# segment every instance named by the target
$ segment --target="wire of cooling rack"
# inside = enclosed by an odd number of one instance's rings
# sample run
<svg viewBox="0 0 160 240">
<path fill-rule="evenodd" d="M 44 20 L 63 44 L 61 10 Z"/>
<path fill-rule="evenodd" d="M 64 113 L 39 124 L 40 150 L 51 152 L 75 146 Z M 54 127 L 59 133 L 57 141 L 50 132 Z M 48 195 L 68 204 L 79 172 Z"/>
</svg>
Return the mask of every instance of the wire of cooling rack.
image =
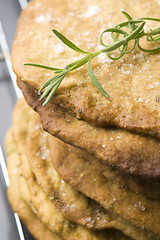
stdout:
<svg viewBox="0 0 160 240">
<path fill-rule="evenodd" d="M 13 85 L 18 99 L 19 98 L 23 95 L 22 94 L 19 88 L 17 87 L 16 82 L 16 76 L 13 72 L 12 69 L 12 65 L 10 59 L 10 54 L 9 49 L 5 35 L 1 21 L 0 22 L 0 44 L 2 51 L 2 53 L 0 53 L 0 60 L 5 60 Z M 6 186 L 8 187 L 10 184 L 9 178 L 7 170 L 6 163 L 1 146 L 0 144 L 0 163 L 2 170 Z M 19 217 L 17 213 L 14 213 L 15 220 L 17 227 L 20 239 L 21 240 L 25 240 L 25 239 L 21 223 Z M 27 0 L 19 0 L 19 3 L 22 9 L 24 9 L 27 5 Z"/>
<path fill-rule="evenodd" d="M 0 61 L 4 60 L 4 56 L 1 52 L 0 55 Z"/>
<path fill-rule="evenodd" d="M 20 90 L 17 86 L 16 81 L 16 76 L 12 70 L 12 66 L 10 58 L 10 54 L 9 49 L 5 35 L 1 21 L 0 22 L 0 43 L 2 50 L 4 58 L 6 62 L 6 64 L 8 68 L 9 73 L 14 87 L 17 97 L 19 98 L 23 95 L 22 94 Z"/>
<path fill-rule="evenodd" d="M 19 3 L 21 7 L 21 9 L 24 9 L 27 5 L 28 4 L 27 0 L 19 0 Z"/>
<path fill-rule="evenodd" d="M 0 147 L 0 162 L 3 174 L 7 188 L 10 184 L 10 183 L 7 170 L 5 161 L 1 146 Z"/>
<path fill-rule="evenodd" d="M 7 187 L 9 187 L 10 183 L 8 174 L 5 161 L 1 146 L 0 147 L 0 163 L 2 170 L 5 181 Z M 21 240 L 25 240 L 21 224 L 20 220 L 17 213 L 14 213 L 14 215 L 18 231 L 20 239 Z"/>
</svg>

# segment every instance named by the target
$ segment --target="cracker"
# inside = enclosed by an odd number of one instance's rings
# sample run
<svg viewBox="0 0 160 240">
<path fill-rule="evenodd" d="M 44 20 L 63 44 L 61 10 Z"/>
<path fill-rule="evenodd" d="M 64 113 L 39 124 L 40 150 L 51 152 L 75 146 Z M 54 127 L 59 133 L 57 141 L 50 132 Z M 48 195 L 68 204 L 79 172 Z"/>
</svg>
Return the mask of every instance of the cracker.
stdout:
<svg viewBox="0 0 160 240">
<path fill-rule="evenodd" d="M 49 146 L 48 139 L 50 135 L 42 130 L 42 128 L 39 117 L 35 113 L 34 120 L 33 118 L 28 135 L 27 148 L 28 149 L 27 154 L 28 160 L 33 171 L 39 184 L 43 189 L 46 194 L 54 203 L 66 217 L 73 221 L 81 224 L 87 227 L 87 228 L 100 229 L 111 227 L 113 226 L 114 222 L 110 217 L 104 208 L 103 208 L 98 204 L 94 201 L 88 198 L 79 192 L 74 189 L 69 185 L 64 182 L 54 169 L 50 155 L 50 150 Z M 54 144 L 50 147 L 54 148 Z"/>
<path fill-rule="evenodd" d="M 59 138 L 63 141 L 68 143 L 76 147 L 81 148 L 102 161 L 104 164 L 109 165 L 118 170 L 122 173 L 131 175 L 142 179 L 151 181 L 156 182 L 156 181 L 160 182 L 160 142 L 158 139 L 154 138 L 148 136 L 129 132 L 122 129 L 116 128 L 103 128 L 97 127 L 86 122 L 85 121 L 76 119 L 74 115 L 69 111 L 60 106 L 55 103 L 50 103 L 46 106 L 42 106 L 42 99 L 40 102 L 38 93 L 36 92 L 25 83 L 18 79 L 18 85 L 22 90 L 26 100 L 28 104 L 40 114 L 41 120 L 43 124 L 43 128 L 51 134 Z"/>
<path fill-rule="evenodd" d="M 20 155 L 23 156 L 26 150 L 28 160 L 32 169 L 32 170 L 36 177 L 38 183 L 42 188 L 48 197 L 63 213 L 66 217 L 73 221 L 84 225 L 89 228 L 101 229 L 108 227 L 112 227 L 112 221 L 104 209 L 100 205 L 93 201 L 74 189 L 63 181 L 54 169 L 50 156 L 50 152 L 48 144 L 48 138 L 50 135 L 42 130 L 41 124 L 38 115 L 25 104 L 24 100 L 20 100 L 22 101 L 18 101 L 13 115 L 13 126 L 14 132 L 18 142 L 21 146 L 21 154 L 23 148 L 23 154 Z M 30 122 L 30 127 L 28 127 L 29 122 Z M 28 128 L 28 132 L 26 129 Z"/>
<path fill-rule="evenodd" d="M 43 239 L 52 240 L 58 240 L 62 239 L 60 238 L 51 232 L 42 222 L 33 211 L 23 198 L 21 194 L 19 184 L 19 180 L 20 176 L 19 175 L 19 171 L 20 161 L 16 146 L 13 140 L 11 130 L 7 133 L 6 140 L 7 164 L 7 167 L 10 180 L 10 185 L 8 189 L 8 199 L 13 210 L 18 214 L 21 219 L 25 224 L 32 235 L 38 240 L 45 240 Z"/>
<path fill-rule="evenodd" d="M 19 78 L 24 81 L 36 90 L 39 90 L 42 84 L 54 74 L 51 71 L 22 65 L 27 62 L 41 64 L 62 68 L 76 59 L 80 59 L 83 55 L 72 50 L 63 44 L 51 31 L 54 27 L 85 51 L 95 51 L 99 49 L 99 36 L 102 31 L 110 26 L 114 26 L 127 19 L 121 13 L 121 9 L 124 9 L 135 19 L 142 17 L 159 17 L 159 6 L 158 1 L 145 0 L 136 0 L 132 1 L 124 0 L 112 0 L 112 2 L 103 0 L 93 2 L 92 0 L 83 1 L 57 0 L 36 0 L 31 2 L 21 15 L 18 24 L 16 37 L 12 49 L 12 61 L 14 71 Z M 63 81 L 53 100 L 65 108 L 70 110 L 79 118 L 96 125 L 105 127 L 112 126 L 117 126 L 132 131 L 139 132 L 155 136 L 160 137 L 159 98 L 159 54 L 150 54 L 142 52 L 136 47 L 135 50 L 116 61 L 109 61 L 105 53 L 94 59 L 92 66 L 94 72 L 100 83 L 110 96 L 107 100 L 95 87 L 89 78 L 86 65 L 77 71 L 74 71 L 68 74 Z M 147 25 L 147 29 L 159 27 L 159 22 L 148 21 Z M 148 49 L 156 47 L 156 44 L 151 45 L 142 38 L 142 45 Z"/>
</svg>

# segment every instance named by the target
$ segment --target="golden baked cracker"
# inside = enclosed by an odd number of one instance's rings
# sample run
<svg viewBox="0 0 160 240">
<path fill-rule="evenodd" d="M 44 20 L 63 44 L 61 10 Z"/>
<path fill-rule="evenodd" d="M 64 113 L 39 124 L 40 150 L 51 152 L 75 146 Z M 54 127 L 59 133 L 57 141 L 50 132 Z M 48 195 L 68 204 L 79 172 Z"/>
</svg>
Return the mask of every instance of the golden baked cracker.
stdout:
<svg viewBox="0 0 160 240">
<path fill-rule="evenodd" d="M 143 239 L 160 239 L 160 226 L 156 219 L 159 219 L 160 211 L 159 213 L 160 205 L 160 201 L 151 200 L 146 198 L 140 194 L 137 194 L 125 189 L 122 187 L 115 184 L 116 179 L 112 178 L 110 180 L 109 169 L 106 172 L 105 177 L 98 169 L 94 167 L 94 164 L 90 164 L 87 159 L 81 156 L 82 155 L 77 155 L 72 147 L 63 143 L 54 138 L 51 139 L 51 146 L 54 142 L 55 149 L 51 148 L 52 159 L 56 170 L 64 180 L 88 196 L 100 203 L 103 207 L 112 212 L 117 214 L 122 218 L 118 220 L 124 222 L 124 219 L 126 219 L 131 223 L 143 229 L 144 230 L 141 237 L 139 233 L 138 239 L 142 238 Z M 136 233 L 136 228 L 135 230 L 133 233 Z M 134 235 L 129 235 L 132 236 L 134 239 Z"/>
<path fill-rule="evenodd" d="M 54 168 L 50 156 L 50 151 L 48 143 L 48 138 L 50 135 L 42 130 L 42 128 L 39 117 L 35 114 L 30 127 L 28 135 L 27 144 L 27 154 L 28 160 L 33 171 L 39 184 L 43 189 L 46 194 L 54 203 L 66 217 L 73 221 L 81 224 L 86 226 L 87 228 L 100 229 L 111 227 L 113 226 L 114 221 L 102 207 L 95 202 L 74 189 L 69 185 L 64 182 L 57 173 Z M 54 147 L 54 145 L 50 147 Z"/>
<path fill-rule="evenodd" d="M 87 151 L 92 155 L 99 159 L 105 164 L 110 165 L 115 168 L 119 170 L 123 173 L 130 174 L 134 176 L 139 177 L 146 180 L 153 181 L 160 181 L 160 141 L 157 139 L 143 135 L 138 134 L 129 132 L 121 129 L 109 128 L 104 128 L 96 127 L 82 120 L 79 120 L 67 110 L 59 106 L 55 103 L 50 103 L 46 106 L 42 106 L 42 101 L 39 100 L 39 95 L 31 88 L 27 84 L 23 82 L 18 79 L 18 84 L 22 90 L 28 104 L 40 114 L 43 125 L 43 128 L 53 135 L 59 138 L 63 141 Z"/>
<path fill-rule="evenodd" d="M 13 115 L 13 126 L 15 134 L 18 143 L 21 143 L 21 150 L 26 151 L 27 147 L 29 149 L 27 154 L 29 162 L 38 182 L 41 186 L 48 197 L 61 211 L 68 218 L 72 221 L 79 223 L 88 227 L 89 228 L 101 229 L 104 228 L 113 227 L 114 221 L 102 207 L 98 204 L 92 200 L 87 198 L 82 194 L 78 192 L 71 187 L 62 180 L 54 169 L 50 157 L 50 153 L 47 144 L 49 134 L 42 131 L 40 121 L 37 114 L 25 104 L 24 100 L 20 100 L 22 101 L 18 101 Z M 30 113 L 30 122 L 32 117 L 35 118 L 32 120 L 33 124 L 29 128 L 27 133 L 24 133 L 28 127 L 27 125 L 29 120 L 25 117 Z M 28 134 L 28 140 L 26 145 L 25 139 L 26 134 Z M 25 154 L 20 154 L 25 158 L 26 158 Z M 23 121 L 23 127 L 21 124 Z"/>
<path fill-rule="evenodd" d="M 21 195 L 19 184 L 19 167 L 21 163 L 20 162 L 19 156 L 17 151 L 15 143 L 12 138 L 12 134 L 10 129 L 7 134 L 6 136 L 5 143 L 5 147 L 7 155 L 7 167 L 10 181 L 10 185 L 8 189 L 8 199 L 13 210 L 18 213 L 18 214 L 21 219 L 26 225 L 31 234 L 38 240 L 45 240 L 43 239 L 52 240 L 60 240 L 60 238 L 50 231 L 41 221 L 28 205 Z"/>
<path fill-rule="evenodd" d="M 21 128 L 19 122 L 25 122 L 25 105 L 24 101 L 19 101 L 17 105 L 16 111 L 14 111 L 13 118 L 13 135 L 15 139 L 20 157 L 22 166 L 21 167 L 21 172 L 24 178 L 27 183 L 30 194 L 26 195 L 27 201 L 29 205 L 32 201 L 31 207 L 36 210 L 36 213 L 45 225 L 52 231 L 64 239 L 102 239 L 108 239 L 109 235 L 107 232 L 100 231 L 98 232 L 91 231 L 81 225 L 75 224 L 66 219 L 56 208 L 53 204 L 51 200 L 48 199 L 41 188 L 36 181 L 35 177 L 31 170 L 25 151 L 26 145 L 26 138 L 28 130 L 26 125 L 26 132 L 24 135 L 21 133 Z M 25 195 L 25 191 L 24 186 L 23 180 L 22 183 L 21 191 L 24 191 L 23 195 Z M 17 117 L 21 115 L 21 118 Z M 31 160 L 34 161 L 34 158 Z"/>
<path fill-rule="evenodd" d="M 102 172 L 104 176 L 106 176 L 108 181 L 114 182 L 119 188 L 123 188 L 134 192 L 137 194 L 143 195 L 145 197 L 151 199 L 160 200 L 160 193 L 159 189 L 160 183 L 158 180 L 154 180 L 150 181 L 147 179 L 142 179 L 137 176 L 135 176 L 128 174 L 124 174 L 116 169 L 113 168 L 103 163 L 94 157 L 92 160 L 89 158 L 86 159 L 90 161 L 91 165 L 92 164 L 101 172 Z"/>
<path fill-rule="evenodd" d="M 52 71 L 22 65 L 27 62 L 47 65 L 55 67 L 62 68 L 76 59 L 80 59 L 83 55 L 72 50 L 65 45 L 52 33 L 52 29 L 55 28 L 84 50 L 92 52 L 97 50 L 101 47 L 99 43 L 99 36 L 102 31 L 110 26 L 114 26 L 121 22 L 127 20 L 121 13 L 122 8 L 135 19 L 143 17 L 159 17 L 159 5 L 158 1 L 145 0 L 136 0 L 132 1 L 124 0 L 114 0 L 110 1 L 100 0 L 93 1 L 89 0 L 85 1 L 75 0 L 71 1 L 67 0 L 36 0 L 31 2 L 21 15 L 18 24 L 17 31 L 12 50 L 12 57 L 13 69 L 17 76 L 38 91 L 42 84 L 53 75 Z M 73 112 L 78 117 L 99 126 L 118 126 L 133 131 L 145 133 L 160 137 L 159 85 L 159 54 L 151 54 L 142 52 L 138 48 L 116 61 L 109 61 L 105 53 L 94 59 L 92 66 L 94 72 L 100 83 L 110 96 L 107 100 L 95 87 L 88 76 L 86 65 L 77 71 L 67 74 L 55 96 L 52 102 L 57 102 Z M 159 27 L 159 22 L 148 21 L 147 25 L 147 29 Z M 154 48 L 155 44 L 151 45 L 143 40 L 142 45 L 146 48 Z"/>
</svg>

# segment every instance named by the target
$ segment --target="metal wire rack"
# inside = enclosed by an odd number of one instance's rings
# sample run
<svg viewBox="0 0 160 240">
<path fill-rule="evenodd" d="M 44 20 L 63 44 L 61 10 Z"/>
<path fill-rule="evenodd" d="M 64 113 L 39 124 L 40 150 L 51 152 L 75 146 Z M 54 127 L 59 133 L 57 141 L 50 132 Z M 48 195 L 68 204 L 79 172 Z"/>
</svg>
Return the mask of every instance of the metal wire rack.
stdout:
<svg viewBox="0 0 160 240">
<path fill-rule="evenodd" d="M 8 109 L 6 104 L 6 110 L 5 107 L 6 101 L 12 101 L 12 106 L 17 98 L 21 98 L 22 94 L 16 84 L 16 77 L 12 70 L 12 67 L 10 59 L 10 51 L 8 46 L 7 39 L 5 32 L 6 29 L 3 28 L 1 21 L 1 15 L 0 18 L 0 48 L 1 46 L 0 54 L 0 89 L 2 92 L 4 83 L 7 87 L 9 95 L 13 95 L 14 90 L 16 94 L 13 101 L 13 97 L 5 98 L 1 101 L 0 106 L 0 121 L 1 129 L 0 133 L 2 138 L 0 144 L 0 163 L 1 167 L 0 172 L 0 191 L 5 195 L 2 202 L 0 197 L 0 205 L 3 210 L 7 214 L 0 214 L 0 239 L 11 240 L 18 239 L 23 240 L 28 239 L 26 240 L 31 240 L 33 239 L 27 231 L 21 222 L 16 212 L 13 214 L 11 210 L 8 210 L 9 208 L 6 197 L 6 188 L 10 184 L 6 166 L 6 162 L 4 153 L 3 148 L 3 138 L 2 129 L 5 122 L 3 116 L 5 116 L 7 121 L 9 117 L 11 123 L 11 117 L 12 111 L 7 116 L 7 111 Z M 20 10 L 25 8 L 28 3 L 27 0 L 17 0 L 13 0 L 12 4 L 17 4 L 17 2 L 15 1 L 19 1 Z M 3 82 L 3 73 L 1 74 L 4 70 L 4 61 L 5 61 L 7 68 L 8 73 L 6 73 L 8 76 L 8 81 Z M 8 7 L 11 12 L 13 10 L 9 1 L 8 1 Z M 13 87 L 11 87 L 11 82 L 12 80 Z M 3 104 L 3 110 L 1 107 Z M 2 176 L 1 172 L 3 173 L 3 178 Z M 4 5 L 0 4 L 2 8 L 2 6 Z M 7 17 L 9 17 L 9 13 Z M 1 71 L 2 67 L 3 71 Z M 5 19 L 2 20 L 5 21 Z M 7 16 L 7 11 L 6 14 Z M 7 1 L 6 2 L 7 5 Z"/>
</svg>

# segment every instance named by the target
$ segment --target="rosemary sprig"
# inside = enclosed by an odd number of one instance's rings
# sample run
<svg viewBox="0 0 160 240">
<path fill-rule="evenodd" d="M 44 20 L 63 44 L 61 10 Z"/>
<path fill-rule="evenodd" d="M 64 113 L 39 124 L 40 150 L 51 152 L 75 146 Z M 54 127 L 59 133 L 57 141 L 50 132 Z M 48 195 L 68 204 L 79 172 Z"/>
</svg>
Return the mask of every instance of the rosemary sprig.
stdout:
<svg viewBox="0 0 160 240">
<path fill-rule="evenodd" d="M 54 29 L 52 30 L 55 35 L 66 45 L 70 48 L 77 52 L 81 53 L 86 55 L 84 57 L 69 64 L 63 68 L 56 68 L 38 64 L 32 63 L 25 63 L 24 65 L 32 66 L 46 69 L 54 71 L 57 74 L 51 78 L 44 83 L 38 92 L 42 92 L 43 89 L 45 89 L 41 97 L 42 100 L 45 96 L 46 99 L 43 105 L 46 105 L 51 99 L 59 86 L 65 77 L 68 73 L 75 70 L 79 68 L 88 62 L 88 73 L 91 80 L 97 89 L 107 98 L 110 97 L 101 85 L 92 70 L 91 64 L 91 60 L 102 53 L 107 53 L 107 55 L 110 59 L 115 60 L 119 59 L 125 54 L 127 54 L 133 50 L 136 46 L 142 51 L 146 52 L 155 53 L 160 52 L 160 47 L 152 49 L 144 49 L 140 44 L 140 38 L 145 37 L 148 42 L 156 42 L 160 40 L 160 27 L 153 30 L 150 30 L 147 32 L 144 31 L 144 26 L 147 20 L 160 22 L 160 19 L 154 18 L 140 18 L 134 21 L 129 14 L 122 10 L 122 14 L 127 18 L 127 21 L 121 23 L 112 28 L 105 29 L 100 35 L 99 39 L 102 46 L 105 46 L 102 50 L 94 52 L 88 52 L 83 50 L 78 47 L 68 39 L 61 33 Z M 109 45 L 103 42 L 103 35 L 109 31 L 113 40 L 113 43 Z M 119 55 L 114 57 L 110 54 L 116 49 L 119 51 Z M 132 46 L 128 51 L 128 44 L 131 40 L 134 42 Z M 123 28 L 128 28 L 129 32 L 123 30 Z"/>
</svg>

